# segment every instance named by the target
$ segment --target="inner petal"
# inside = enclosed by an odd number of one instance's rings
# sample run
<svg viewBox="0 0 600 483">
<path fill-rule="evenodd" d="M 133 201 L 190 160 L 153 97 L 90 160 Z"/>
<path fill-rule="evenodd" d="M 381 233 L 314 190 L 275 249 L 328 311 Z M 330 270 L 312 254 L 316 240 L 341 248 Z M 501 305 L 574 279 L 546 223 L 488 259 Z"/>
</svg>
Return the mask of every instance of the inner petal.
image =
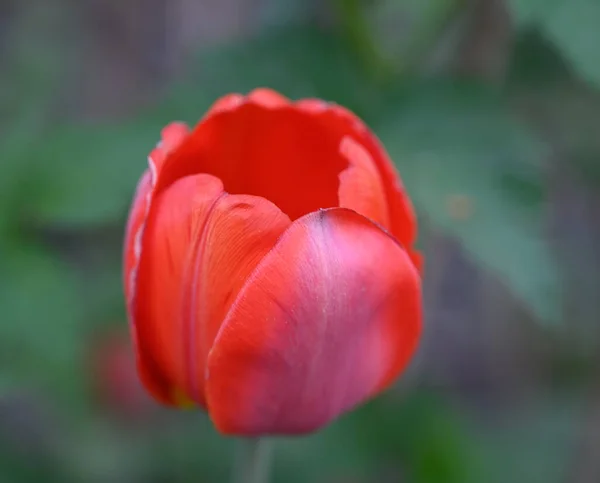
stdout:
<svg viewBox="0 0 600 483">
<path fill-rule="evenodd" d="M 280 208 L 292 220 L 319 209 L 338 206 L 339 175 L 348 165 L 348 160 L 339 152 L 340 139 L 324 129 L 312 116 L 298 110 L 291 105 L 268 108 L 249 102 L 232 111 L 218 112 L 202 121 L 191 135 L 174 153 L 165 169 L 161 182 L 167 184 L 186 174 L 202 172 L 216 176 L 223 182 L 225 191 L 232 194 L 248 194 L 266 198 Z"/>
<path fill-rule="evenodd" d="M 349 208 L 376 222 L 388 230 L 390 225 L 389 214 L 384 189 L 380 175 L 369 152 L 358 142 L 348 135 L 341 140 L 340 151 L 349 161 L 349 167 L 340 174 L 339 202 L 340 207 Z"/>
</svg>

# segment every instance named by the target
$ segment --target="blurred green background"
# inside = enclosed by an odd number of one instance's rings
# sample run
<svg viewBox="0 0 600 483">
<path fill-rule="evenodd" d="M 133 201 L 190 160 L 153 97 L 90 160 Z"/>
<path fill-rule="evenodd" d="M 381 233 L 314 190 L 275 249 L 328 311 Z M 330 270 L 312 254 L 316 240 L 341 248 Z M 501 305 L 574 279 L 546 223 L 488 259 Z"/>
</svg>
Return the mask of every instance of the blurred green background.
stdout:
<svg viewBox="0 0 600 483">
<path fill-rule="evenodd" d="M 197 121 L 211 102 L 224 93 L 268 85 L 293 98 L 315 96 L 343 104 L 365 119 L 386 145 L 419 212 L 421 246 L 426 256 L 426 328 L 418 356 L 397 387 L 312 437 L 276 440 L 272 481 L 331 483 L 599 483 L 600 471 L 600 1 L 589 0 L 1 0 L 0 17 L 0 483 L 55 482 L 227 482 L 233 457 L 233 441 L 218 436 L 203 413 L 166 411 L 153 404 L 138 387 L 129 347 L 120 272 L 123 226 L 132 193 L 162 126 L 172 120 Z"/>
</svg>

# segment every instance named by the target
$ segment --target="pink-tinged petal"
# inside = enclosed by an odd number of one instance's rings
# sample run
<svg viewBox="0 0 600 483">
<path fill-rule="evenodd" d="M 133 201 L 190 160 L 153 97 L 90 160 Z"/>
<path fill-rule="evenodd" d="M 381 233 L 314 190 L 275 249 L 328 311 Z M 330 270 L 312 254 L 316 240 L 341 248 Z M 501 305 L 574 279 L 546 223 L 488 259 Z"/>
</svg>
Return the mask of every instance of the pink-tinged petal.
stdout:
<svg viewBox="0 0 600 483">
<path fill-rule="evenodd" d="M 340 173 L 339 201 L 340 207 L 349 208 L 359 213 L 384 227 L 390 226 L 388 207 L 381 178 L 369 152 L 351 136 L 346 136 L 341 140 L 340 151 L 349 161 L 349 167 Z"/>
<path fill-rule="evenodd" d="M 185 393 L 187 382 L 187 365 L 184 354 L 187 349 L 187 328 L 182 321 L 183 278 L 192 259 L 191 247 L 194 241 L 203 231 L 209 214 L 219 197 L 224 196 L 222 184 L 217 178 L 207 175 L 197 175 L 180 179 L 152 200 L 152 206 L 148 214 L 141 242 L 141 252 L 132 304 L 130 312 L 136 345 L 138 369 L 146 388 L 160 401 L 167 404 L 175 404 L 175 393 Z"/>
<path fill-rule="evenodd" d="M 366 218 L 350 210 L 337 208 L 309 214 L 293 223 L 250 276 L 222 325 L 209 355 L 206 388 L 209 413 L 217 428 L 224 433 L 245 435 L 306 433 L 317 429 L 391 384 L 406 365 L 416 348 L 421 326 L 421 306 L 420 277 L 405 250 L 390 236 Z"/>
</svg>

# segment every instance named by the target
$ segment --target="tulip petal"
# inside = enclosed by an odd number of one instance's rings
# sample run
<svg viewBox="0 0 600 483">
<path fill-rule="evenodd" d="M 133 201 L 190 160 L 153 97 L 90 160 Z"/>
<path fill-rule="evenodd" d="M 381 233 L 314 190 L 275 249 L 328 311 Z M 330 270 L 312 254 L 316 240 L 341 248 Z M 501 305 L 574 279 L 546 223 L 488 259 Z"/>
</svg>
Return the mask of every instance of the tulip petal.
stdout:
<svg viewBox="0 0 600 483">
<path fill-rule="evenodd" d="M 143 225 L 145 221 L 149 194 L 152 188 L 151 179 L 151 173 L 147 169 L 144 173 L 138 183 L 129 215 L 126 228 L 124 247 L 124 287 L 126 300 L 129 302 L 133 291 L 135 280 L 137 265 L 139 257 L 141 236 Z"/>
<path fill-rule="evenodd" d="M 245 102 L 250 101 L 267 108 L 275 108 L 290 105 L 291 101 L 284 96 L 273 90 L 268 88 L 256 88 L 246 96 L 236 93 L 228 94 L 220 98 L 210 107 L 205 116 L 206 117 L 222 112 L 233 110 Z"/>
<path fill-rule="evenodd" d="M 202 174 L 179 179 L 154 198 L 144 233 L 133 308 L 135 328 L 137 335 L 140 372 L 148 389 L 162 401 L 177 405 L 176 398 L 204 406 L 204 389 L 205 359 L 224 318 L 246 278 L 291 222 L 276 206 L 264 199 L 245 195 L 228 195 L 217 178 Z"/>
<path fill-rule="evenodd" d="M 145 224 L 157 176 L 168 154 L 182 143 L 189 133 L 189 128 L 182 122 L 172 122 L 161 131 L 161 140 L 148 158 L 149 168 L 143 174 L 136 189 L 127 222 L 124 245 L 124 289 L 133 341 L 136 351 L 139 371 L 142 379 L 146 382 L 146 386 L 154 388 L 150 391 L 155 394 L 158 399 L 166 403 L 170 403 L 170 396 L 163 391 L 163 382 L 154 378 L 153 372 L 149 371 L 147 364 L 143 363 L 147 358 L 142 355 L 144 349 L 139 347 L 137 333 L 132 315 L 132 305 L 141 251 L 141 243 Z"/>
<path fill-rule="evenodd" d="M 180 146 L 182 142 L 186 139 L 190 132 L 189 126 L 182 122 L 172 122 L 161 130 L 161 140 L 156 147 L 151 153 L 149 157 L 149 167 L 153 174 L 153 185 L 156 181 L 157 173 L 160 171 L 168 155 L 174 150 Z"/>
<path fill-rule="evenodd" d="M 155 189 L 160 191 L 181 177 L 201 173 L 211 174 L 222 180 L 226 191 L 232 194 L 246 194 L 263 197 L 275 204 L 293 220 L 318 209 L 338 206 L 339 173 L 348 166 L 348 162 L 339 151 L 340 138 L 335 138 L 311 116 L 265 91 L 258 91 L 244 102 L 232 108 L 216 106 L 210 115 L 201 121 L 182 145 L 169 156 L 165 163 Z"/>
<path fill-rule="evenodd" d="M 228 94 L 218 99 L 209 109 L 205 115 L 205 118 L 212 115 L 222 112 L 228 111 L 233 109 L 239 106 L 244 101 L 244 97 L 240 94 L 236 93 L 231 93 L 233 94 Z"/>
<path fill-rule="evenodd" d="M 184 348 L 184 328 L 181 321 L 182 283 L 186 268 L 190 261 L 190 247 L 198 232 L 202 230 L 209 213 L 218 198 L 224 195 L 222 184 L 218 179 L 208 175 L 197 175 L 180 179 L 152 200 L 152 206 L 148 214 L 141 243 L 141 253 L 130 312 L 136 345 L 138 368 L 142 380 L 149 391 L 161 402 L 175 404 L 175 392 L 183 393 L 187 382 L 185 362 L 182 356 Z"/>
<path fill-rule="evenodd" d="M 420 270 L 422 263 L 421 256 L 412 249 L 417 235 L 417 229 L 416 218 L 412 204 L 391 160 L 386 151 L 378 139 L 358 117 L 348 110 L 341 106 L 325 102 L 319 99 L 302 99 L 295 104 L 298 108 L 315 116 L 326 130 L 339 139 L 350 136 L 362 146 L 370 156 L 379 175 L 385 195 L 389 212 L 389 223 L 384 225 L 409 251 L 411 258 Z"/>
<path fill-rule="evenodd" d="M 269 434 L 297 434 L 313 431 L 391 384 L 408 362 L 416 347 L 420 332 L 421 314 L 420 278 L 406 251 L 390 236 L 366 218 L 350 210 L 338 208 L 312 213 L 294 222 L 259 264 L 244 286 L 222 325 L 209 355 L 206 388 L 209 413 L 217 428 L 223 433 L 248 435 Z"/>
<path fill-rule="evenodd" d="M 126 300 L 130 301 L 139 256 L 141 237 L 144 224 L 146 217 L 154 181 L 152 172 L 155 172 L 154 177 L 169 153 L 180 145 L 190 132 L 186 124 L 179 122 L 172 122 L 161 131 L 161 140 L 149 157 L 149 169 L 144 172 L 137 185 L 127 223 L 125 237 L 125 251 L 124 255 L 125 275 L 124 285 Z"/>
<path fill-rule="evenodd" d="M 372 158 L 366 149 L 350 136 L 346 136 L 341 140 L 340 151 L 349 160 L 349 167 L 340 174 L 339 201 L 340 207 L 349 208 L 359 213 L 386 228 L 390 225 L 387 203 L 381 179 Z"/>
<path fill-rule="evenodd" d="M 248 94 L 247 98 L 251 101 L 259 104 L 265 107 L 270 108 L 275 108 L 290 105 L 290 100 L 284 96 L 277 92 L 271 89 L 267 88 L 256 88 Z"/>
<path fill-rule="evenodd" d="M 204 383 L 206 370 L 206 359 L 221 325 L 240 290 L 256 266 L 275 244 L 280 236 L 291 223 L 290 219 L 274 205 L 263 198 L 247 195 L 228 195 L 220 198 L 215 204 L 206 223 L 206 227 L 192 249 L 194 253 L 189 272 L 184 279 L 187 295 L 184 299 L 184 315 L 189 326 L 187 337 L 189 344 L 188 352 L 189 394 L 198 404 L 205 405 Z"/>
</svg>

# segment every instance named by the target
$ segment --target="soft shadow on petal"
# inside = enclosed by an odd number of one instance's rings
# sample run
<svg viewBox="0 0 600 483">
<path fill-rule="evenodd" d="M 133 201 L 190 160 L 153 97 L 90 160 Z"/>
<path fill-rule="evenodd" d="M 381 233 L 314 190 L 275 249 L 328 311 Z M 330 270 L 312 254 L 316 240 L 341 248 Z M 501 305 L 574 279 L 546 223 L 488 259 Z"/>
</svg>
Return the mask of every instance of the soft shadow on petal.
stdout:
<svg viewBox="0 0 600 483">
<path fill-rule="evenodd" d="M 421 328 L 421 304 L 420 277 L 405 251 L 395 240 L 366 218 L 350 210 L 339 208 L 311 213 L 292 224 L 258 266 L 243 288 L 221 327 L 209 356 L 206 388 L 209 413 L 217 428 L 224 433 L 248 435 L 269 434 L 298 434 L 315 430 L 389 385 L 407 364 L 416 347 Z"/>
</svg>

